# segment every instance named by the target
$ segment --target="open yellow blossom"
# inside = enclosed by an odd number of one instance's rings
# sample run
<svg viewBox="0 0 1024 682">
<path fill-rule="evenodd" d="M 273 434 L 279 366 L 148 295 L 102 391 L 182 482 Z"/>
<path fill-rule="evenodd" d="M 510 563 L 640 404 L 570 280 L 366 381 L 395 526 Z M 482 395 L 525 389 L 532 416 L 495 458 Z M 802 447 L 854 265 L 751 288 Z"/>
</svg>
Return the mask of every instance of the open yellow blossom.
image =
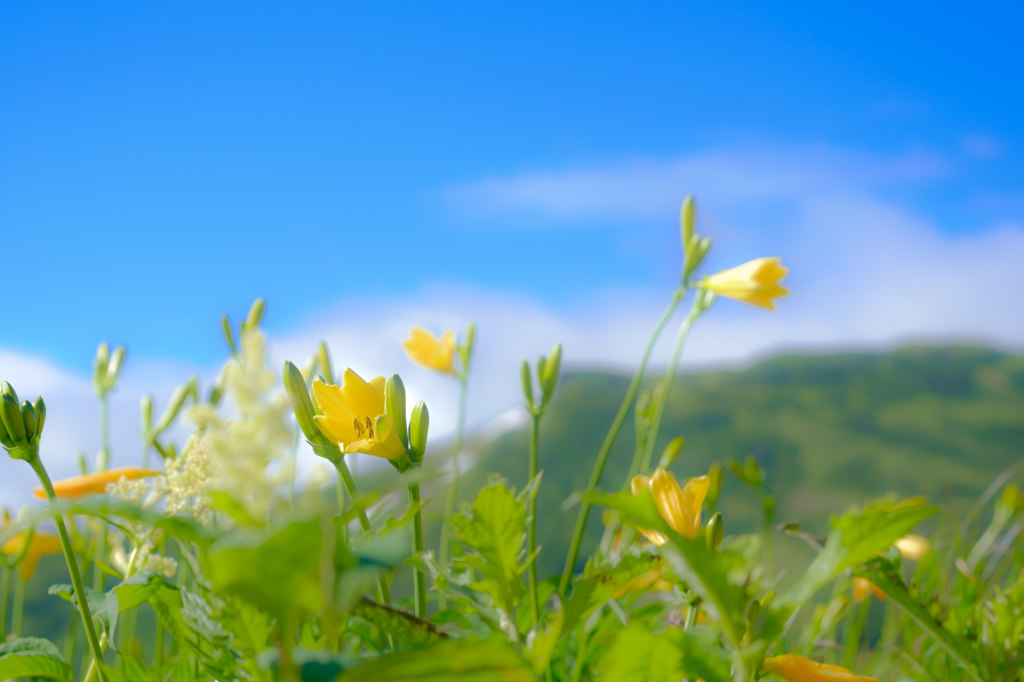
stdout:
<svg viewBox="0 0 1024 682">
<path fill-rule="evenodd" d="M 31 578 L 41 557 L 62 552 L 62 547 L 59 538 L 55 535 L 37 532 L 33 533 L 27 550 L 19 568 L 21 578 L 26 581 Z M 27 532 L 22 532 L 9 540 L 2 546 L 2 552 L 9 556 L 19 556 L 23 550 Z"/>
<path fill-rule="evenodd" d="M 341 386 L 314 381 L 313 392 L 322 413 L 313 418 L 320 431 L 346 453 L 363 453 L 395 461 L 405 456 L 405 448 L 399 439 L 385 410 L 385 377 L 379 376 L 367 382 L 350 369 L 345 369 Z"/>
<path fill-rule="evenodd" d="M 788 682 L 831 682 L 835 681 L 850 682 L 878 682 L 877 678 L 857 675 L 845 668 L 838 666 L 820 663 L 803 657 L 788 654 L 774 657 L 766 658 L 763 665 L 764 669 L 780 677 Z"/>
<path fill-rule="evenodd" d="M 896 540 L 894 544 L 904 558 L 915 561 L 919 560 L 932 549 L 928 540 L 918 535 L 906 535 Z"/>
<path fill-rule="evenodd" d="M 853 596 L 856 601 L 861 601 L 870 594 L 874 594 L 876 598 L 884 601 L 887 599 L 887 595 L 875 585 L 865 578 L 858 577 L 854 579 L 853 590 Z"/>
<path fill-rule="evenodd" d="M 780 264 L 780 258 L 759 258 L 706 278 L 698 285 L 714 293 L 774 311 L 774 299 L 787 295 L 789 291 L 778 284 L 789 270 Z"/>
<path fill-rule="evenodd" d="M 453 358 L 456 347 L 455 331 L 445 331 L 439 338 L 429 331 L 420 327 L 414 327 L 410 329 L 409 337 L 401 342 L 409 358 L 420 365 L 443 373 L 454 374 Z"/>
<path fill-rule="evenodd" d="M 633 495 L 645 488 L 651 491 L 660 514 L 669 526 L 679 534 L 690 539 L 696 539 L 700 526 L 702 505 L 711 483 L 706 475 L 692 478 L 681 488 L 672 474 L 664 469 L 658 468 L 651 477 L 641 476 L 634 477 L 631 483 Z M 653 544 L 660 546 L 667 542 L 665 535 L 653 530 L 638 528 Z"/>
<path fill-rule="evenodd" d="M 108 484 L 117 482 L 123 478 L 130 480 L 159 475 L 161 472 L 153 470 L 131 467 L 126 467 L 82 475 L 60 480 L 53 483 L 53 488 L 58 499 L 73 499 L 91 494 L 105 494 Z M 46 495 L 44 490 L 40 487 L 35 487 L 33 493 L 36 497 L 45 499 Z"/>
</svg>

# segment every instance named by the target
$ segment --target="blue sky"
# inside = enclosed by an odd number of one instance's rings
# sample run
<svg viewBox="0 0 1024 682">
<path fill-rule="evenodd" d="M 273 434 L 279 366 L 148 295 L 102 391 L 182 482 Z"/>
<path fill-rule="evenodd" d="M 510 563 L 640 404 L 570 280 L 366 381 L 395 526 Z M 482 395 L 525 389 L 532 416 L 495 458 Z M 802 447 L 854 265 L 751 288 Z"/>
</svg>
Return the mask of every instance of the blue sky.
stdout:
<svg viewBox="0 0 1024 682">
<path fill-rule="evenodd" d="M 7 2 L 0 9 L 0 215 L 8 288 L 0 346 L 85 372 L 97 341 L 128 342 L 132 358 L 214 364 L 223 354 L 216 321 L 223 311 L 240 317 L 256 294 L 269 298 L 268 329 L 284 336 L 322 321 L 358 326 L 362 303 L 384 306 L 448 290 L 524 299 L 569 316 L 616 292 L 670 290 L 677 275 L 676 206 L 702 168 L 676 177 L 665 169 L 689 159 L 726 158 L 738 174 L 754 156 L 761 178 L 771 178 L 774 159 L 813 177 L 824 163 L 840 185 L 924 221 L 940 236 L 974 235 L 1024 220 L 1021 162 L 1024 91 L 1019 87 L 1021 10 L 1012 3 L 972 3 L 968 8 L 920 3 L 266 3 L 107 3 Z M 708 224 L 738 227 L 722 265 L 795 235 L 790 198 L 750 201 L 706 187 Z M 548 181 L 605 173 L 613 185 L 639 164 L 649 170 L 643 187 L 671 183 L 645 206 L 586 203 L 567 210 L 515 189 L 532 178 Z"/>
</svg>

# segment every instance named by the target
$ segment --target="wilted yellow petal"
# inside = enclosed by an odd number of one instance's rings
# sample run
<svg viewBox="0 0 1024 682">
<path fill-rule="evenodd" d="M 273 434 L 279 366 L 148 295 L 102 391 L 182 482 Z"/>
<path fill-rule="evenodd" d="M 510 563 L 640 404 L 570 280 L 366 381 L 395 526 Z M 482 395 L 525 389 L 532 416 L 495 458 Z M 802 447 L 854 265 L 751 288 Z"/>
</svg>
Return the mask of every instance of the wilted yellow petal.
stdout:
<svg viewBox="0 0 1024 682">
<path fill-rule="evenodd" d="M 54 492 L 59 499 L 72 499 L 90 494 L 101 494 L 106 492 L 107 485 L 118 481 L 123 477 L 128 480 L 135 480 L 144 477 L 158 475 L 159 471 L 130 467 L 125 467 L 60 480 L 53 483 Z M 35 487 L 32 492 L 36 497 L 46 499 L 46 494 L 42 487 Z"/>
<path fill-rule="evenodd" d="M 857 675 L 845 668 L 838 666 L 820 663 L 803 657 L 788 654 L 764 659 L 763 668 L 789 682 L 878 682 L 877 678 Z"/>
<path fill-rule="evenodd" d="M 412 327 L 408 338 L 401 342 L 409 358 L 420 365 L 443 373 L 454 374 L 453 359 L 456 348 L 456 340 L 454 331 L 445 331 L 439 339 L 431 331 L 418 327 Z"/>
</svg>

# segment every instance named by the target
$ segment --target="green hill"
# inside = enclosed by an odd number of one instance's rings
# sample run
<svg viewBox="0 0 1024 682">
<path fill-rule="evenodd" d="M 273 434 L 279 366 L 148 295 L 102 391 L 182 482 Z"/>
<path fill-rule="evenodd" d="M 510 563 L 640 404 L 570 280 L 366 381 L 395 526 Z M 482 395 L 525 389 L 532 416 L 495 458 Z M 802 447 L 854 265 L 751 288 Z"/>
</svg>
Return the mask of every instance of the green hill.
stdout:
<svg viewBox="0 0 1024 682">
<path fill-rule="evenodd" d="M 823 531 L 829 514 L 867 497 L 925 495 L 936 501 L 976 498 L 998 475 L 1024 457 L 1024 357 L 976 347 L 914 347 L 883 354 L 860 353 L 780 356 L 745 369 L 678 376 L 667 406 L 656 453 L 675 436 L 684 435 L 687 444 L 674 469 L 679 478 L 705 473 L 711 461 L 753 455 L 768 472 L 767 484 L 779 502 L 776 520 L 800 519 L 810 530 Z M 542 552 L 542 576 L 559 571 L 577 510 L 560 511 L 560 504 L 574 491 L 585 489 L 596 453 L 626 391 L 630 378 L 606 373 L 582 372 L 566 374 L 542 424 L 540 464 L 544 477 L 538 512 L 539 543 L 556 551 Z M 489 472 L 499 472 L 521 488 L 527 477 L 527 433 L 524 428 L 477 447 L 478 463 L 462 490 L 474 490 Z M 752 527 L 755 517 L 754 497 L 727 474 L 721 506 L 730 531 Z M 616 443 L 601 484 L 606 491 L 623 486 L 635 445 L 631 418 Z M 594 510 L 582 554 L 598 541 L 602 526 L 598 510 Z"/>
</svg>

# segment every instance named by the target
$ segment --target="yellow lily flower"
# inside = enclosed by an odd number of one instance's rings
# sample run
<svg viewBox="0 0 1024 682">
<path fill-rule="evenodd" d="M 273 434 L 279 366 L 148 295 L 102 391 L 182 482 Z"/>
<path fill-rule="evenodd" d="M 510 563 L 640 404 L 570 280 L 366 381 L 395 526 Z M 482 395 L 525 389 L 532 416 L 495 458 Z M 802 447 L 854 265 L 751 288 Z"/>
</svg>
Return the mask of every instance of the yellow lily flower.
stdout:
<svg viewBox="0 0 1024 682">
<path fill-rule="evenodd" d="M 854 579 L 853 592 L 853 596 L 856 602 L 861 601 L 870 594 L 874 594 L 877 599 L 885 601 L 888 595 L 875 585 L 865 578 L 858 577 Z"/>
<path fill-rule="evenodd" d="M 19 568 L 21 578 L 25 581 L 29 580 L 33 575 L 40 558 L 47 555 L 62 553 L 62 547 L 59 538 L 55 535 L 37 532 L 33 533 L 27 550 Z M 16 557 L 22 553 L 27 532 L 22 532 L 6 542 L 0 550 L 5 554 Z"/>
<path fill-rule="evenodd" d="M 313 392 L 322 413 L 314 417 L 314 421 L 321 432 L 346 453 L 363 453 L 394 461 L 406 456 L 405 448 L 399 439 L 385 410 L 385 378 L 380 376 L 367 382 L 350 369 L 345 369 L 341 387 L 314 380 Z"/>
<path fill-rule="evenodd" d="M 130 467 L 125 467 L 63 479 L 53 483 L 54 491 L 58 499 L 72 499 L 91 494 L 102 494 L 106 492 L 107 484 L 119 481 L 122 477 L 128 480 L 134 480 L 145 477 L 159 475 L 159 471 Z M 35 487 L 32 492 L 36 497 L 46 499 L 46 494 L 42 487 Z"/>
<path fill-rule="evenodd" d="M 838 666 L 820 663 L 803 657 L 788 654 L 764 659 L 763 668 L 789 682 L 878 682 L 877 678 L 857 675 L 845 668 Z"/>
<path fill-rule="evenodd" d="M 690 539 L 696 539 L 700 526 L 702 505 L 710 486 L 708 475 L 691 478 L 682 489 L 672 474 L 664 469 L 658 468 L 651 477 L 641 475 L 634 477 L 630 484 L 634 495 L 645 488 L 651 491 L 660 514 L 669 526 L 679 534 Z M 667 542 L 667 536 L 657 531 L 640 528 L 637 529 L 654 544 L 660 546 Z"/>
<path fill-rule="evenodd" d="M 911 534 L 902 537 L 896 540 L 894 544 L 904 558 L 915 561 L 919 560 L 932 549 L 930 543 L 927 539 L 920 536 Z"/>
<path fill-rule="evenodd" d="M 787 274 L 788 269 L 780 264 L 780 258 L 760 258 L 705 278 L 698 286 L 715 293 L 770 310 L 775 310 L 773 300 L 788 294 L 788 290 L 779 285 L 779 281 Z"/>
<path fill-rule="evenodd" d="M 450 330 L 444 332 L 439 338 L 429 331 L 420 327 L 411 327 L 408 338 L 401 342 L 409 358 L 424 367 L 448 374 L 455 374 L 453 359 L 456 348 L 456 341 L 455 332 Z"/>
</svg>

